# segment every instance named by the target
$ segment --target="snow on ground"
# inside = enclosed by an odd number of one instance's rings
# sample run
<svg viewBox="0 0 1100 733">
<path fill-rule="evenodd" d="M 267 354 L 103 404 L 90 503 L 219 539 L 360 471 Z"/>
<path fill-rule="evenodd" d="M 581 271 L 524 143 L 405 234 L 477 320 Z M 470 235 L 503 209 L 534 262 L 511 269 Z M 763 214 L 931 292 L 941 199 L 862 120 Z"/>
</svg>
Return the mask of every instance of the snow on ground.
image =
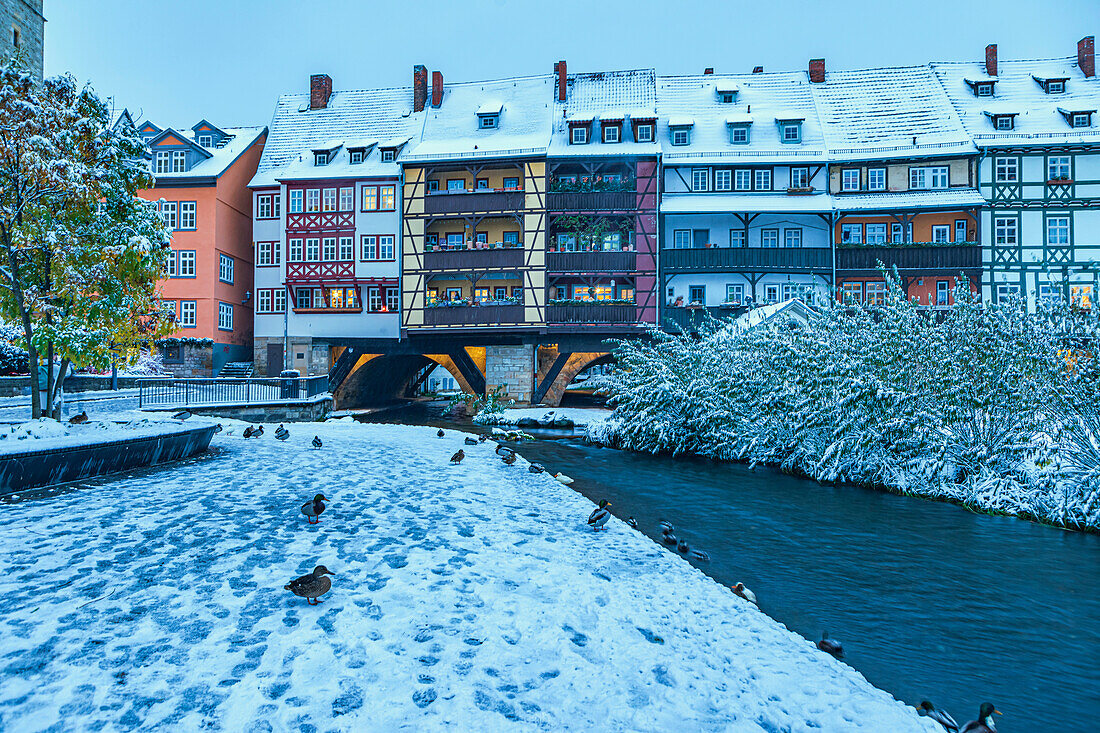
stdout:
<svg viewBox="0 0 1100 733">
<path fill-rule="evenodd" d="M 0 455 L 91 445 L 107 442 L 172 434 L 197 426 L 166 418 L 154 419 L 138 416 L 126 422 L 91 422 L 75 425 L 45 418 L 7 425 L 0 425 Z"/>
<path fill-rule="evenodd" d="M 522 418 L 526 417 L 541 421 L 564 417 L 573 421 L 576 426 L 580 427 L 604 421 L 612 414 L 612 410 L 601 408 L 558 408 L 533 407 L 529 408 L 506 408 L 497 419 L 494 424 L 514 425 Z"/>
<path fill-rule="evenodd" d="M 934 731 L 910 709 L 615 518 L 607 532 L 594 533 L 584 524 L 593 504 L 545 474 L 531 475 L 522 459 L 509 468 L 493 454 L 493 442 L 464 447 L 462 432 L 436 438 L 434 428 L 359 424 L 347 418 L 322 424 L 291 424 L 289 441 L 241 438 L 243 424 L 227 422 L 209 454 L 174 465 L 86 483 L 69 492 L 0 506 L 0 595 L 0 730 L 197 730 L 496 730 Z M 333 590 L 317 608 L 283 590 L 283 584 L 320 563 L 334 571 Z M 297 507 L 318 491 L 333 500 L 318 526 L 308 526 Z M 461 447 L 468 457 L 458 466 L 447 459 Z M 320 451 L 308 447 L 315 434 L 325 441 Z"/>
</svg>

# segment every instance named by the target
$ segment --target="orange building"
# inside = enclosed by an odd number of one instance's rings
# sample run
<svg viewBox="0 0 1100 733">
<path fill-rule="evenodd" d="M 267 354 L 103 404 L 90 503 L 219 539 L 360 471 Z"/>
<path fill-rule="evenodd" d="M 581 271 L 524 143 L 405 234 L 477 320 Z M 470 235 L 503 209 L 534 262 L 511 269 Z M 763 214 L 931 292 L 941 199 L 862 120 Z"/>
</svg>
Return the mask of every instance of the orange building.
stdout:
<svg viewBox="0 0 1100 733">
<path fill-rule="evenodd" d="M 186 132 L 160 127 L 148 121 L 135 126 L 151 150 L 151 167 L 157 184 L 138 195 L 156 202 L 171 232 L 171 254 L 165 278 L 157 284 L 164 308 L 180 326 L 159 347 L 166 367 L 178 376 L 223 376 L 251 370 L 254 295 L 253 286 L 252 196 L 247 186 L 257 168 L 267 134 L 267 127 L 220 128 L 203 119 Z M 133 124 L 125 110 L 119 122 Z M 226 370 L 227 364 L 243 364 Z"/>
</svg>

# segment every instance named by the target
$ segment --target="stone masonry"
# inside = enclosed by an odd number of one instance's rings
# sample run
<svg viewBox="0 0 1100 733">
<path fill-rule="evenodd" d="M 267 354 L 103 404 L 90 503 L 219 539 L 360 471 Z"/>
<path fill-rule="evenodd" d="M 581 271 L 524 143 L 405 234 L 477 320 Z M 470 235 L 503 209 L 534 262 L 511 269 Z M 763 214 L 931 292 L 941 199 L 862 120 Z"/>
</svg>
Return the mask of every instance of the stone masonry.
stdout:
<svg viewBox="0 0 1100 733">
<path fill-rule="evenodd" d="M 486 391 L 490 392 L 499 385 L 504 385 L 508 396 L 520 403 L 526 404 L 530 402 L 534 389 L 535 359 L 535 347 L 530 344 L 520 346 L 491 346 L 486 348 Z"/>
<path fill-rule="evenodd" d="M 44 0 L 0 0 L 0 57 L 8 57 L 19 51 L 23 52 L 32 71 L 40 80 L 43 76 L 43 37 L 45 20 L 42 13 Z"/>
</svg>

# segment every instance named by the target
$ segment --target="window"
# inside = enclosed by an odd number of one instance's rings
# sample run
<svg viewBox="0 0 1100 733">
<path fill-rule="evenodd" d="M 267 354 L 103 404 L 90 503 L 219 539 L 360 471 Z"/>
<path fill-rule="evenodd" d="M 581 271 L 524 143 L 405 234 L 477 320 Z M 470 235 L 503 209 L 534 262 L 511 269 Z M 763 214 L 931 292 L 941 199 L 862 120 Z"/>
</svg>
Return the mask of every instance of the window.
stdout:
<svg viewBox="0 0 1100 733">
<path fill-rule="evenodd" d="M 1001 283 L 997 285 L 996 293 L 997 293 L 997 302 L 1007 302 L 1019 296 L 1020 292 L 1020 286 L 1015 283 Z"/>
<path fill-rule="evenodd" d="M 603 143 L 618 143 L 620 140 L 620 126 L 616 125 L 602 125 L 603 139 Z"/>
<path fill-rule="evenodd" d="M 272 197 L 269 195 L 257 195 L 257 206 L 256 219 L 267 219 L 272 218 Z"/>
<path fill-rule="evenodd" d="M 910 221 L 903 230 L 902 223 L 895 223 L 891 224 L 891 241 L 894 243 L 912 243 L 913 239 L 913 225 Z"/>
<path fill-rule="evenodd" d="M 735 191 L 746 191 L 751 190 L 751 171 L 746 169 L 739 169 L 734 172 Z"/>
<path fill-rule="evenodd" d="M 304 260 L 303 253 L 303 239 L 290 239 L 289 244 L 288 261 L 293 262 L 300 262 Z"/>
<path fill-rule="evenodd" d="M 498 127 L 498 115 L 479 115 L 479 129 L 494 129 Z"/>
<path fill-rule="evenodd" d="M 197 225 L 196 208 L 196 202 L 185 202 L 179 202 L 179 229 L 184 230 L 195 230 Z"/>
<path fill-rule="evenodd" d="M 439 190 L 439 179 L 429 179 L 427 182 L 427 190 L 430 192 L 435 192 Z"/>
<path fill-rule="evenodd" d="M 368 288 L 367 310 L 371 312 L 379 312 L 382 308 L 382 301 L 380 288 L 372 286 Z"/>
<path fill-rule="evenodd" d="M 1048 157 L 1047 172 L 1048 170 L 1048 180 L 1070 180 L 1071 176 L 1071 158 L 1067 156 Z"/>
<path fill-rule="evenodd" d="M 385 288 L 385 302 L 387 310 L 391 312 L 398 312 L 400 305 L 399 301 L 400 293 L 399 288 Z"/>
<path fill-rule="evenodd" d="M 802 229 L 798 228 L 789 228 L 784 230 L 784 246 L 787 248 L 800 248 L 802 245 Z"/>
<path fill-rule="evenodd" d="M 744 229 L 730 229 L 729 231 L 730 247 L 746 247 L 746 233 Z"/>
<path fill-rule="evenodd" d="M 740 284 L 726 284 L 726 294 L 725 303 L 741 304 L 744 299 L 744 285 Z"/>
<path fill-rule="evenodd" d="M 1001 246 L 1014 246 L 1019 243 L 1018 232 L 1018 220 L 1014 217 L 994 217 L 994 243 Z"/>
<path fill-rule="evenodd" d="M 955 234 L 954 241 L 958 243 L 962 243 L 967 241 L 967 220 L 955 220 L 954 224 Z"/>
<path fill-rule="evenodd" d="M 690 304 L 705 304 L 706 300 L 706 289 L 704 285 L 691 285 L 689 288 L 689 297 L 688 299 Z"/>
<path fill-rule="evenodd" d="M 1089 127 L 1090 125 L 1090 115 L 1087 113 L 1075 113 L 1071 115 L 1070 125 L 1074 128 Z"/>
<path fill-rule="evenodd" d="M 323 212 L 333 212 L 337 210 L 337 188 L 327 188 L 323 190 Z"/>
<path fill-rule="evenodd" d="M 19 49 L 21 42 L 21 32 L 19 28 L 13 27 L 12 32 L 12 43 L 13 47 Z"/>
<path fill-rule="evenodd" d="M 338 257 L 339 261 L 350 261 L 354 259 L 353 246 L 353 238 L 349 236 L 343 236 L 339 238 Z"/>
<path fill-rule="evenodd" d="M 321 288 L 316 288 L 312 290 L 313 296 L 313 308 L 323 308 L 327 307 L 327 304 L 325 296 L 325 290 Z"/>
<path fill-rule="evenodd" d="M 934 167 L 930 169 L 931 182 L 930 187 L 934 189 L 945 189 L 949 187 L 949 178 L 948 167 Z"/>
<path fill-rule="evenodd" d="M 1052 80 L 1047 83 L 1046 90 L 1047 94 L 1060 94 L 1065 92 L 1065 81 L 1061 80 Z"/>
<path fill-rule="evenodd" d="M 475 182 L 475 190 L 489 190 L 489 179 L 485 178 L 477 178 Z"/>
<path fill-rule="evenodd" d="M 281 213 L 280 209 L 281 199 L 281 195 L 277 193 L 272 195 L 272 218 L 279 218 Z"/>
<path fill-rule="evenodd" d="M 297 288 L 295 291 L 295 309 L 307 309 L 311 307 L 313 297 L 312 290 L 308 288 Z"/>
<path fill-rule="evenodd" d="M 378 209 L 378 187 L 368 186 L 363 188 L 362 192 L 361 211 L 373 211 Z"/>
<path fill-rule="evenodd" d="M 780 289 L 778 284 L 766 284 L 764 288 L 764 303 L 775 303 L 779 302 L 779 297 Z"/>
<path fill-rule="evenodd" d="M 395 186 L 391 185 L 380 187 L 380 210 L 387 211 L 391 211 L 395 209 Z"/>
<path fill-rule="evenodd" d="M 950 286 L 949 281 L 943 280 L 939 280 L 936 284 L 936 306 L 945 306 L 949 304 L 949 294 Z"/>
<path fill-rule="evenodd" d="M 653 141 L 653 124 L 638 124 L 635 128 L 635 134 L 636 142 L 640 143 Z"/>
<path fill-rule="evenodd" d="M 186 153 L 183 151 L 172 151 L 172 172 L 186 172 Z"/>
<path fill-rule="evenodd" d="M 692 191 L 697 192 L 706 192 L 709 188 L 709 169 L 703 168 L 692 169 Z"/>
<path fill-rule="evenodd" d="M 503 187 L 508 190 L 518 190 L 520 186 L 518 177 L 504 177 L 502 181 Z"/>
<path fill-rule="evenodd" d="M 803 297 L 806 293 L 807 288 L 798 283 L 789 283 L 783 283 L 781 287 L 782 299 L 784 301 L 796 299 Z"/>
<path fill-rule="evenodd" d="M 809 188 L 809 169 L 805 167 L 792 167 L 790 170 L 790 188 L 802 189 Z"/>
<path fill-rule="evenodd" d="M 685 127 L 681 127 L 672 129 L 671 138 L 672 145 L 681 146 L 688 145 L 690 142 L 690 129 Z"/>
<path fill-rule="evenodd" d="M 272 308 L 272 291 L 268 289 L 261 289 L 257 291 L 256 313 L 260 314 L 265 313 L 270 313 Z"/>
<path fill-rule="evenodd" d="M 450 232 L 446 234 L 446 245 L 448 249 L 461 249 L 465 247 L 465 243 L 461 232 Z"/>
<path fill-rule="evenodd" d="M 1019 178 L 1019 159 L 1015 157 L 996 157 L 994 162 L 995 174 L 995 180 L 998 182 L 1018 182 Z"/>
<path fill-rule="evenodd" d="M 219 279 L 220 281 L 232 284 L 234 280 L 234 261 L 232 257 L 223 253 L 219 253 Z"/>
<path fill-rule="evenodd" d="M 354 189 L 351 187 L 343 187 L 339 189 L 339 211 L 343 212 L 352 211 L 354 206 Z"/>
<path fill-rule="evenodd" d="M 886 191 L 886 168 L 870 168 L 868 171 L 868 179 L 867 186 L 869 191 Z"/>
<path fill-rule="evenodd" d="M 922 168 L 910 168 L 910 189 L 940 189 L 948 187 L 948 168 L 945 166 Z"/>
<path fill-rule="evenodd" d="M 314 166 L 323 166 L 327 165 L 329 161 L 327 152 L 315 152 L 315 159 Z"/>
<path fill-rule="evenodd" d="M 761 229 L 761 247 L 768 248 L 777 248 L 779 245 L 779 230 L 772 228 L 770 229 Z"/>
<path fill-rule="evenodd" d="M 841 191 L 860 191 L 860 169 L 844 169 L 841 173 Z"/>
<path fill-rule="evenodd" d="M 1046 245 L 1060 245 L 1062 246 L 1070 244 L 1070 220 L 1068 216 L 1053 216 L 1046 219 Z"/>
<path fill-rule="evenodd" d="M 179 252 L 178 277 L 196 277 L 196 251 L 192 250 Z"/>
<path fill-rule="evenodd" d="M 1090 309 L 1094 298 L 1092 284 L 1072 284 L 1070 287 L 1070 303 L 1080 308 L 1086 309 Z"/>
<path fill-rule="evenodd" d="M 478 303 L 484 303 L 490 299 L 490 288 L 474 288 L 474 301 Z"/>
<path fill-rule="evenodd" d="M 187 328 L 194 328 L 197 324 L 197 301 L 180 301 L 180 326 Z"/>
<path fill-rule="evenodd" d="M 852 244 L 862 244 L 862 235 L 863 225 L 858 223 L 853 224 L 841 224 L 841 243 Z"/>
<path fill-rule="evenodd" d="M 379 256 L 379 260 L 395 260 L 395 235 L 383 235 L 378 238 Z"/>
<path fill-rule="evenodd" d="M 678 249 L 684 249 L 691 248 L 691 230 L 680 229 L 682 230 L 674 230 L 673 237 L 673 248 Z"/>
<path fill-rule="evenodd" d="M 497 287 L 493 289 L 493 299 L 497 301 L 505 300 L 507 297 L 507 287 L 501 286 L 503 287 Z"/>
<path fill-rule="evenodd" d="M 303 210 L 303 194 L 302 190 L 291 190 L 289 193 L 289 213 L 301 213 Z"/>
<path fill-rule="evenodd" d="M 945 243 L 949 242 L 950 232 L 950 227 L 946 225 L 933 225 L 931 229 L 931 241 L 934 243 Z"/>
<path fill-rule="evenodd" d="M 750 127 L 742 125 L 740 126 L 732 126 L 729 128 L 730 136 L 730 142 L 733 144 L 748 144 L 750 139 L 749 134 Z"/>
<path fill-rule="evenodd" d="M 993 95 L 993 84 L 988 82 L 980 82 L 975 85 L 975 89 L 974 89 L 976 97 L 988 97 Z"/>
<path fill-rule="evenodd" d="M 177 253 L 173 250 L 169 250 L 165 273 L 168 278 L 176 277 L 176 269 Z"/>
<path fill-rule="evenodd" d="M 862 282 L 844 282 L 841 287 L 841 294 L 843 303 L 862 303 Z"/>
<path fill-rule="evenodd" d="M 727 90 L 718 91 L 718 99 L 719 103 L 728 104 L 733 103 L 735 99 L 736 92 Z"/>
<path fill-rule="evenodd" d="M 322 239 L 322 260 L 328 262 L 335 261 L 337 258 L 337 239 L 334 237 L 326 237 Z"/>
<path fill-rule="evenodd" d="M 885 301 L 886 286 L 884 282 L 879 281 L 877 282 L 869 282 L 865 283 L 866 301 L 867 305 L 883 305 Z"/>
<path fill-rule="evenodd" d="M 714 172 L 714 185 L 715 191 L 728 191 L 732 190 L 732 172 L 727 169 L 719 169 Z"/>
<path fill-rule="evenodd" d="M 381 162 L 395 162 L 396 150 L 391 148 L 381 149 Z"/>
<path fill-rule="evenodd" d="M 866 238 L 866 243 L 870 245 L 885 244 L 887 240 L 886 224 L 882 223 L 870 223 L 865 226 Z"/>
<path fill-rule="evenodd" d="M 772 173 L 770 169 L 758 169 L 754 171 L 754 189 L 759 191 L 772 189 L 772 183 L 771 179 Z"/>
<path fill-rule="evenodd" d="M 999 116 L 994 116 L 993 118 L 995 129 L 1005 131 L 1014 129 L 1014 123 L 1015 115 L 1001 115 Z"/>
<path fill-rule="evenodd" d="M 307 238 L 305 241 L 305 261 L 314 262 L 320 261 L 320 243 L 318 238 Z"/>
<path fill-rule="evenodd" d="M 278 249 L 274 242 L 257 242 L 255 246 L 256 252 L 256 266 L 268 266 L 272 265 L 273 252 L 277 252 Z"/>
<path fill-rule="evenodd" d="M 504 245 L 509 246 L 518 246 L 519 242 L 519 231 L 507 231 L 503 233 L 502 240 Z"/>
<path fill-rule="evenodd" d="M 155 172 L 159 174 L 170 172 L 170 153 L 166 151 L 160 151 L 156 153 L 155 160 Z"/>
<path fill-rule="evenodd" d="M 781 141 L 784 143 L 797 143 L 801 141 L 801 123 L 795 122 L 789 122 L 781 125 Z"/>
<path fill-rule="evenodd" d="M 364 151 L 357 149 L 349 151 L 350 161 L 351 164 L 359 164 L 363 162 L 364 158 Z"/>
<path fill-rule="evenodd" d="M 378 259 L 377 240 L 377 235 L 363 235 L 361 238 L 361 248 L 360 259 L 364 261 L 372 261 Z"/>
<path fill-rule="evenodd" d="M 308 213 L 315 213 L 320 211 L 320 189 L 310 189 L 306 191 L 306 202 L 305 211 Z"/>
<path fill-rule="evenodd" d="M 571 131 L 570 140 L 571 144 L 586 144 L 588 141 L 588 129 L 584 126 L 572 126 Z"/>
<path fill-rule="evenodd" d="M 170 230 L 175 230 L 178 228 L 177 209 L 177 203 L 173 202 L 161 202 L 161 215 L 166 227 Z"/>
</svg>

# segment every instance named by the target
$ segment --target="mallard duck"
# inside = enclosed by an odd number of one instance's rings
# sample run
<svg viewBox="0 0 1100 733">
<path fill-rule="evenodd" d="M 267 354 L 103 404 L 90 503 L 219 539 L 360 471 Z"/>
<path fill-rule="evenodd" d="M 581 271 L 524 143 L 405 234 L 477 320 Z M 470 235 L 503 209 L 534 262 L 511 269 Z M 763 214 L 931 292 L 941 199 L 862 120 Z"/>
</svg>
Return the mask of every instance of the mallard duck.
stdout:
<svg viewBox="0 0 1100 733">
<path fill-rule="evenodd" d="M 662 530 L 662 533 L 670 533 L 674 531 L 674 526 L 669 522 L 663 519 L 659 524 Z"/>
<path fill-rule="evenodd" d="M 677 549 L 680 553 L 685 554 L 689 553 L 690 547 L 686 541 L 681 539 L 677 545 Z"/>
<path fill-rule="evenodd" d="M 456 453 L 451 456 L 450 461 L 453 464 L 459 464 L 464 459 L 465 455 L 464 451 L 460 448 Z"/>
<path fill-rule="evenodd" d="M 556 480 L 565 485 L 570 485 L 575 482 L 573 479 L 560 472 L 554 476 Z"/>
<path fill-rule="evenodd" d="M 282 432 L 276 431 L 275 438 L 279 441 L 286 441 L 289 437 L 290 434 L 288 430 L 283 430 Z"/>
<path fill-rule="evenodd" d="M 437 432 L 437 437 L 442 438 L 446 435 L 441 427 Z"/>
<path fill-rule="evenodd" d="M 261 424 L 252 434 L 252 436 L 257 438 L 262 436 L 264 432 L 264 428 Z"/>
<path fill-rule="evenodd" d="M 757 599 L 754 593 L 742 583 L 738 581 L 735 585 L 731 586 L 731 590 L 738 596 L 754 604 L 757 604 Z"/>
<path fill-rule="evenodd" d="M 464 444 L 467 445 L 474 446 L 478 445 L 478 440 L 473 437 L 466 437 L 464 440 Z"/>
<path fill-rule="evenodd" d="M 247 439 L 253 436 L 257 431 L 250 425 L 245 428 L 242 434 L 243 438 Z"/>
<path fill-rule="evenodd" d="M 638 524 L 636 520 L 633 516 L 629 516 L 626 523 L 630 528 L 634 529 L 638 529 Z"/>
<path fill-rule="evenodd" d="M 185 420 L 191 417 L 192 413 L 185 409 L 177 412 L 172 415 L 173 419 L 181 420 Z"/>
<path fill-rule="evenodd" d="M 222 432 L 223 430 L 223 426 L 219 423 L 214 426 L 214 434 L 217 434 Z"/>
<path fill-rule="evenodd" d="M 324 512 L 326 507 L 324 503 L 327 500 L 322 493 L 317 493 L 312 501 L 308 501 L 301 506 L 301 512 L 307 516 L 307 519 L 310 524 L 315 524 L 319 523 L 319 515 Z"/>
<path fill-rule="evenodd" d="M 312 441 L 312 445 L 315 449 L 319 449 L 322 447 L 323 443 L 319 436 L 315 436 Z"/>
<path fill-rule="evenodd" d="M 935 708 L 933 704 L 928 700 L 924 700 L 920 704 L 917 709 L 918 714 L 926 717 L 938 723 L 951 733 L 958 733 L 959 728 L 957 723 L 951 715 L 944 711 Z"/>
<path fill-rule="evenodd" d="M 843 656 L 843 648 L 841 643 L 835 640 L 828 638 L 827 632 L 823 632 L 821 640 L 816 643 L 817 648 L 838 658 Z"/>
<path fill-rule="evenodd" d="M 609 501 L 605 499 L 601 499 L 597 508 L 590 514 L 587 523 L 597 531 L 604 529 L 611 516 L 610 511 L 606 508 L 611 505 Z"/>
<path fill-rule="evenodd" d="M 320 602 L 319 597 L 331 590 L 331 580 L 326 575 L 336 575 L 322 565 L 318 565 L 312 572 L 290 581 L 284 588 L 291 591 L 294 595 L 306 598 L 309 605 L 315 605 Z"/>
<path fill-rule="evenodd" d="M 1000 711 L 996 710 L 993 704 L 986 702 L 981 704 L 978 719 L 970 721 L 963 726 L 958 733 L 996 733 L 996 727 L 992 715 L 1002 715 Z"/>
<path fill-rule="evenodd" d="M 499 444 L 495 447 L 494 451 L 496 454 L 502 456 L 510 454 L 514 454 L 513 450 L 505 446 Z"/>
<path fill-rule="evenodd" d="M 288 433 L 283 424 L 279 424 L 274 433 L 275 437 L 279 437 L 282 433 Z"/>
<path fill-rule="evenodd" d="M 517 458 L 515 453 L 510 453 L 503 456 L 502 457 L 503 464 L 511 466 L 516 462 Z"/>
<path fill-rule="evenodd" d="M 484 434 L 480 434 L 478 437 L 478 442 L 482 443 L 487 441 L 488 437 L 488 436 Z"/>
<path fill-rule="evenodd" d="M 68 422 L 71 424 L 80 424 L 88 422 L 89 418 L 85 409 L 81 413 L 70 418 Z"/>
<path fill-rule="evenodd" d="M 702 562 L 709 562 L 711 558 L 707 552 L 699 550 L 692 550 L 691 555 L 693 558 Z"/>
<path fill-rule="evenodd" d="M 529 472 L 533 474 L 540 474 L 546 471 L 545 467 L 540 464 L 536 463 L 531 463 L 528 468 Z"/>
<path fill-rule="evenodd" d="M 662 540 L 665 545 L 672 546 L 676 546 L 678 543 L 678 538 L 667 529 L 662 531 Z"/>
</svg>

